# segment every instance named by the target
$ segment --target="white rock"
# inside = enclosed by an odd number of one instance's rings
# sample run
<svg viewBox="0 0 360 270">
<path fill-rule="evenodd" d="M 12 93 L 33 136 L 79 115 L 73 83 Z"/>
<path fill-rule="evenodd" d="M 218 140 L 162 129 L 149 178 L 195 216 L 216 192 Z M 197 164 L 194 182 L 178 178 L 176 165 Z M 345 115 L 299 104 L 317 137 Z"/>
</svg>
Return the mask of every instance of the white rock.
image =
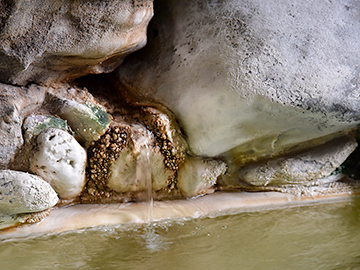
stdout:
<svg viewBox="0 0 360 270">
<path fill-rule="evenodd" d="M 70 199 L 78 196 L 81 192 L 85 184 L 86 151 L 81 146 L 71 135 L 64 131 L 58 129 L 50 128 L 40 134 L 37 139 L 37 146 L 30 160 L 30 167 L 33 172 L 39 175 L 52 186 L 62 199 Z"/>
<path fill-rule="evenodd" d="M 52 207 L 59 201 L 56 193 L 50 185 L 39 177 L 31 174 L 17 171 L 3 170 L 0 173 L 0 214 L 10 215 L 22 213 L 29 213 L 42 211 Z"/>
<path fill-rule="evenodd" d="M 282 186 L 298 184 L 311 184 L 311 182 L 329 175 L 340 166 L 355 149 L 357 147 L 357 143 L 354 137 L 350 136 L 340 137 L 325 144 L 316 147 L 298 154 L 280 158 L 257 164 L 247 166 L 239 171 L 237 178 L 255 186 Z"/>
<path fill-rule="evenodd" d="M 187 157 L 184 163 L 180 167 L 178 173 L 177 186 L 180 190 L 185 196 L 194 196 L 206 193 L 213 191 L 212 188 L 216 181 L 219 176 L 225 173 L 227 167 L 225 163 L 220 161 L 215 160 L 205 161 L 199 158 L 195 158 Z"/>
</svg>

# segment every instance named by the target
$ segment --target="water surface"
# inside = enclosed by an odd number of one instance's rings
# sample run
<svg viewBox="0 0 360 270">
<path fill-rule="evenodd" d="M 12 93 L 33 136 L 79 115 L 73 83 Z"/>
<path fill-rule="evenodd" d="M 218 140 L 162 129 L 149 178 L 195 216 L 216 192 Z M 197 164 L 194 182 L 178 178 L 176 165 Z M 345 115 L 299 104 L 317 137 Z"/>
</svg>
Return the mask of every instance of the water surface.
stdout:
<svg viewBox="0 0 360 270">
<path fill-rule="evenodd" d="M 0 242 L 0 253 L 1 269 L 161 269 L 276 269 L 360 269 L 360 198 L 356 197 L 349 201 L 324 204 L 310 205 L 258 212 L 241 213 L 237 215 L 187 220 L 175 220 L 157 223 L 152 226 L 127 225 L 89 229 L 57 235 L 51 235 L 27 239 Z"/>
</svg>

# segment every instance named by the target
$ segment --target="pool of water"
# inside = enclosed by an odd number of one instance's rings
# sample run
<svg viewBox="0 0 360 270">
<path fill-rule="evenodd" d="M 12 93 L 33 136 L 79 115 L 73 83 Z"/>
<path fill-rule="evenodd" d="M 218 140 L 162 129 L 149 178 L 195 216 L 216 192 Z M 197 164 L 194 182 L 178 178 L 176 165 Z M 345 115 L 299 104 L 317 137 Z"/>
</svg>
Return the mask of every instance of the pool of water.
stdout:
<svg viewBox="0 0 360 270">
<path fill-rule="evenodd" d="M 256 212 L 241 213 L 237 215 L 187 220 L 174 220 L 157 223 L 152 226 L 126 225 L 115 227 L 104 227 L 19 240 L 8 240 L 0 242 L 0 269 L 161 269 L 276 269 L 360 269 L 360 198 L 356 197 L 348 201 L 311 205 Z"/>
</svg>

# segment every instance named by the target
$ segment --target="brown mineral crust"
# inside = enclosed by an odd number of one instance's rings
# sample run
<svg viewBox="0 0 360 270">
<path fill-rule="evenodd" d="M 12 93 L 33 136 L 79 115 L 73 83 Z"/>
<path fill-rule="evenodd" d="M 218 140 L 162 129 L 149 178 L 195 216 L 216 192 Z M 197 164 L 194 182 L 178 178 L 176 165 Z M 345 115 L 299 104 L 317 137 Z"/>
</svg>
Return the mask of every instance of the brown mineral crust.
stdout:
<svg viewBox="0 0 360 270">
<path fill-rule="evenodd" d="M 93 201 L 98 201 L 105 197 L 113 197 L 116 193 L 107 187 L 107 180 L 109 176 L 109 169 L 111 165 L 118 157 L 120 153 L 129 143 L 130 127 L 113 123 L 106 132 L 100 139 L 91 143 L 87 151 L 88 155 L 88 165 L 86 174 L 87 176 L 87 183 L 81 196 L 81 200 L 86 202 Z"/>
<path fill-rule="evenodd" d="M 164 157 L 164 164 L 166 168 L 171 170 L 175 172 L 175 176 L 171 179 L 169 179 L 169 186 L 168 184 L 169 191 L 176 189 L 176 175 L 180 165 L 184 162 L 185 158 L 185 140 L 181 137 L 181 133 L 178 128 L 176 124 L 171 122 L 171 117 L 169 117 L 170 112 L 163 113 L 159 109 L 152 107 L 141 107 L 141 109 L 138 116 L 141 120 L 146 126 L 153 134 L 155 139 L 155 144 L 160 150 Z M 169 138 L 168 132 L 170 130 L 174 133 L 173 138 Z M 164 120 L 162 116 L 166 116 L 166 120 L 168 120 L 168 122 Z"/>
<path fill-rule="evenodd" d="M 23 216 L 25 219 L 24 223 L 29 224 L 31 224 L 39 222 L 44 218 L 49 215 L 52 209 L 46 209 L 46 210 L 39 212 L 27 214 L 24 215 L 26 216 Z"/>
</svg>

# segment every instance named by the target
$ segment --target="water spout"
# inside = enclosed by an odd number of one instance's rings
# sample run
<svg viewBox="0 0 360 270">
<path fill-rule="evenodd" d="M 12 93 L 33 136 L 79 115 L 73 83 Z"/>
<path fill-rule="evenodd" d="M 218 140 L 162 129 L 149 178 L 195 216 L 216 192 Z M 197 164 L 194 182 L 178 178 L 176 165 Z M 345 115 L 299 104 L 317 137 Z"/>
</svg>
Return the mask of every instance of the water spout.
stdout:
<svg viewBox="0 0 360 270">
<path fill-rule="evenodd" d="M 136 170 L 136 174 L 137 182 L 141 186 L 145 188 L 145 200 L 147 205 L 147 209 L 145 219 L 146 222 L 152 223 L 154 219 L 153 216 L 153 207 L 152 180 L 151 169 L 150 154 L 150 150 L 149 139 L 151 138 L 151 134 L 148 130 L 144 130 L 143 139 L 140 144 L 141 146 L 140 153 L 137 159 Z"/>
</svg>

